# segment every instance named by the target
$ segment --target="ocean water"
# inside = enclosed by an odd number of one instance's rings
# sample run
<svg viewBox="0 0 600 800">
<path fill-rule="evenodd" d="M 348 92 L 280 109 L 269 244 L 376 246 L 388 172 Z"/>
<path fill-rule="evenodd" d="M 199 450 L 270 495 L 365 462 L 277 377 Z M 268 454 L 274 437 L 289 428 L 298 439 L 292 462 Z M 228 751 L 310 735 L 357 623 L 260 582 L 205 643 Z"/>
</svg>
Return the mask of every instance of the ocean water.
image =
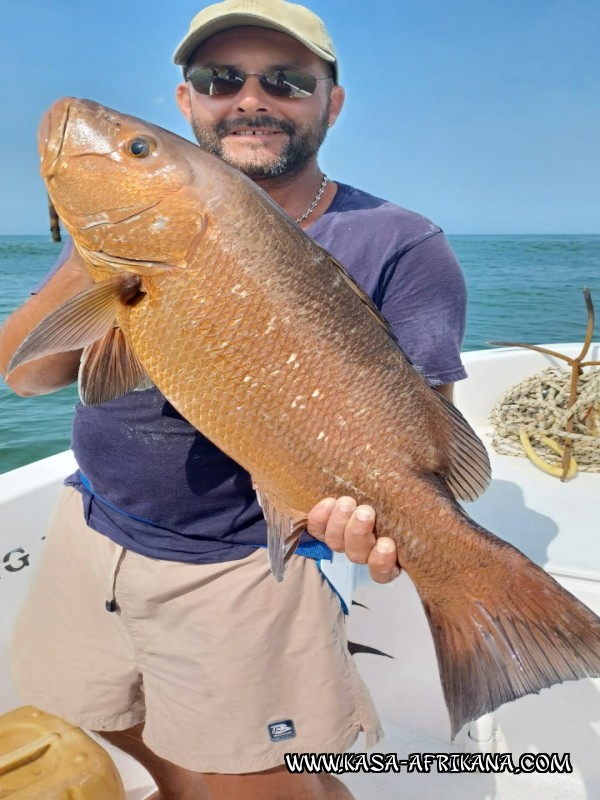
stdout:
<svg viewBox="0 0 600 800">
<path fill-rule="evenodd" d="M 467 235 L 448 236 L 465 273 L 469 295 L 468 321 L 464 347 L 465 351 L 485 348 L 490 340 L 518 341 L 530 343 L 580 341 L 584 337 L 587 319 L 582 289 L 589 287 L 600 317 L 600 235 Z M 35 398 L 20 398 L 10 392 L 0 378 L 0 473 L 68 448 L 72 411 L 78 398 L 73 386 L 49 395 Z M 31 290 L 43 277 L 58 255 L 61 247 L 43 236 L 0 236 L 0 323 L 27 298 Z M 600 322 L 594 338 L 600 338 Z"/>
</svg>

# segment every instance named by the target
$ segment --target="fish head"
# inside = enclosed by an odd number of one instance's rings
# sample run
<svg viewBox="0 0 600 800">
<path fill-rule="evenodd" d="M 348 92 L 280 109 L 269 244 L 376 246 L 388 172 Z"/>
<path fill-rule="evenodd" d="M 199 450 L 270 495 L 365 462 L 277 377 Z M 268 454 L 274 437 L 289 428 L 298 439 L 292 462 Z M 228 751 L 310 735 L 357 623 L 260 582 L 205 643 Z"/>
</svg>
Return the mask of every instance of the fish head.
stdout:
<svg viewBox="0 0 600 800">
<path fill-rule="evenodd" d="M 193 163 L 201 152 L 198 146 L 161 128 L 87 100 L 72 98 L 64 98 L 55 102 L 42 118 L 38 139 L 42 173 L 53 204 L 80 251 L 93 264 L 115 270 L 124 269 L 144 274 L 173 267 L 185 268 L 206 226 L 206 208 Z"/>
</svg>

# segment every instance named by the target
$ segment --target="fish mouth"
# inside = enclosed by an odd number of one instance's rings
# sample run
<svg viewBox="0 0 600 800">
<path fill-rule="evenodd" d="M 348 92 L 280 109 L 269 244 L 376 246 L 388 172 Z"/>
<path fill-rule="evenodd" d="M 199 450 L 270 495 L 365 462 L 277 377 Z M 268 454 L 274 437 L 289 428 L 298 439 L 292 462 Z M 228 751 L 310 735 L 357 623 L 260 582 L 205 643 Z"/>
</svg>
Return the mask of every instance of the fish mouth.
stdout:
<svg viewBox="0 0 600 800">
<path fill-rule="evenodd" d="M 73 98 L 66 97 L 56 101 L 44 115 L 41 121 L 38 133 L 38 149 L 41 159 L 40 169 L 42 177 L 46 178 L 52 175 L 63 146 L 64 137 Z"/>
</svg>

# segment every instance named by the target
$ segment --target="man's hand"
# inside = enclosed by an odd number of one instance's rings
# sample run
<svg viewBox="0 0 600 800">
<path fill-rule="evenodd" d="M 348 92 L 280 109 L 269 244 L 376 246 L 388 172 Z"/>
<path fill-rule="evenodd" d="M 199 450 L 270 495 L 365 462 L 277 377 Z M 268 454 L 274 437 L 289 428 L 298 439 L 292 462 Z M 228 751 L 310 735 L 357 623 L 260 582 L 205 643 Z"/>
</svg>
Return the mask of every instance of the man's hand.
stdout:
<svg viewBox="0 0 600 800">
<path fill-rule="evenodd" d="M 308 515 L 307 530 L 314 537 L 326 543 L 334 552 L 344 552 L 350 560 L 355 563 L 368 565 L 372 579 L 379 583 L 389 583 L 400 574 L 400 567 L 398 563 L 396 546 L 393 539 L 386 537 L 376 538 L 374 533 L 375 523 L 375 510 L 369 505 L 358 505 L 352 497 L 342 497 L 337 500 L 333 498 L 326 498 L 313 507 Z"/>
</svg>

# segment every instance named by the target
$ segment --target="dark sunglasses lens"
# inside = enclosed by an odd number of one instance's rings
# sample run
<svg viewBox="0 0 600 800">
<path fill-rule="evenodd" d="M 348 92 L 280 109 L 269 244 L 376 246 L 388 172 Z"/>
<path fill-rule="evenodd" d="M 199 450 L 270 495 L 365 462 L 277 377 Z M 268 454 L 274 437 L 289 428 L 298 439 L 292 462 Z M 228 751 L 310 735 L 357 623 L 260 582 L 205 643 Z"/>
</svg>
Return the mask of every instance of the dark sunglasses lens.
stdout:
<svg viewBox="0 0 600 800">
<path fill-rule="evenodd" d="M 207 67 L 193 70 L 188 74 L 188 79 L 197 93 L 212 96 L 220 96 L 234 94 L 241 90 L 247 77 L 243 72 L 229 68 L 215 68 Z M 260 81 L 265 91 L 275 96 L 298 99 L 312 95 L 316 89 L 317 79 L 308 73 L 292 70 L 273 70 L 260 76 Z"/>
<path fill-rule="evenodd" d="M 202 68 L 191 71 L 188 75 L 188 79 L 197 93 L 213 96 L 219 96 L 233 94 L 239 91 L 244 84 L 245 78 L 243 74 L 231 69 Z"/>
<path fill-rule="evenodd" d="M 261 82 L 266 91 L 277 96 L 292 98 L 300 98 L 307 97 L 313 94 L 317 84 L 317 80 L 314 76 L 300 71 L 290 70 L 279 70 L 266 73 L 261 77 Z"/>
</svg>

